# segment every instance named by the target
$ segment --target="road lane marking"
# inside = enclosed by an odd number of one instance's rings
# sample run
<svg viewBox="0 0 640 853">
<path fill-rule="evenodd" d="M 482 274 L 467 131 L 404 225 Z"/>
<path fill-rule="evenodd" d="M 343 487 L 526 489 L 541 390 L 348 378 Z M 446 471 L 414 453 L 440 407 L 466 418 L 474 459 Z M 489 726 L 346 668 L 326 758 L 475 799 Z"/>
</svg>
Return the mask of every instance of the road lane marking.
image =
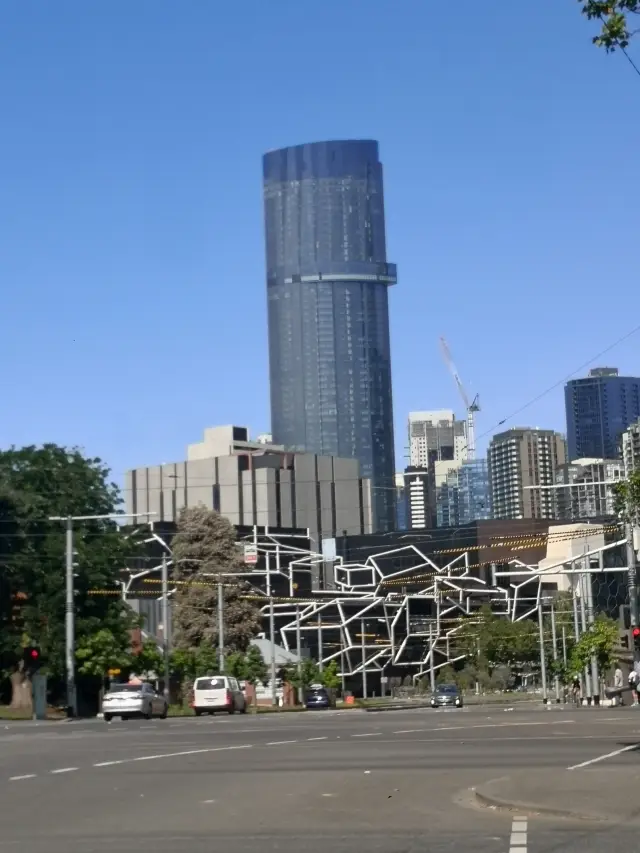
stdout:
<svg viewBox="0 0 640 853">
<path fill-rule="evenodd" d="M 284 741 L 279 741 L 269 742 L 265 744 L 268 746 L 278 745 L 282 745 L 296 743 L 298 742 L 295 740 L 286 740 Z"/>
<path fill-rule="evenodd" d="M 36 774 L 25 774 L 23 775 L 13 776 L 9 778 L 9 781 L 19 781 L 34 778 L 36 778 Z"/>
<path fill-rule="evenodd" d="M 328 739 L 328 736 L 318 736 L 320 737 L 315 737 L 307 738 L 308 741 L 320 741 Z"/>
<path fill-rule="evenodd" d="M 512 822 L 509 853 L 527 853 L 527 817 L 515 816 Z"/>
<path fill-rule="evenodd" d="M 629 751 L 636 750 L 640 747 L 640 744 L 632 744 L 617 750 L 598 756 L 575 765 L 570 766 L 566 769 L 573 770 L 583 768 L 617 756 Z"/>
<path fill-rule="evenodd" d="M 53 770 L 50 771 L 51 774 L 61 774 L 76 771 L 80 768 L 76 767 L 67 767 L 65 768 L 61 768 Z"/>
<path fill-rule="evenodd" d="M 121 763 L 129 763 L 184 756 L 224 751 L 253 748 L 251 744 L 220 747 L 206 748 L 190 750 L 146 756 L 140 756 L 135 758 L 122 760 Z"/>
<path fill-rule="evenodd" d="M 372 733 L 366 733 L 352 734 L 351 736 L 355 738 L 356 737 L 382 736 L 382 732 L 374 732 Z"/>
<path fill-rule="evenodd" d="M 424 731 L 428 731 L 428 729 L 410 729 L 406 730 L 402 730 L 394 731 L 393 734 L 415 733 Z"/>
</svg>

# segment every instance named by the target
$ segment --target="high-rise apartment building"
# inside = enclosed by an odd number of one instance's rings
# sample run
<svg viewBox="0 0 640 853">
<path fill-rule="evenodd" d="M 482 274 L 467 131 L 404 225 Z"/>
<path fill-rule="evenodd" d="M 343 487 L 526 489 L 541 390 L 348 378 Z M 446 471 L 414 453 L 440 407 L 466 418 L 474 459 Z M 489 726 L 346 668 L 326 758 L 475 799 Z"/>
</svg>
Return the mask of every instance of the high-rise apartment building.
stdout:
<svg viewBox="0 0 640 853">
<path fill-rule="evenodd" d="M 590 371 L 588 377 L 569 381 L 565 387 L 565 400 L 567 431 L 567 445 L 569 461 L 584 458 L 598 458 L 611 459 L 620 458 L 621 452 L 620 444 L 622 434 L 629 425 L 640 418 L 640 378 L 619 376 L 617 368 L 595 368 Z"/>
<path fill-rule="evenodd" d="M 425 527 L 434 527 L 437 523 L 437 489 L 445 482 L 449 470 L 468 458 L 466 421 L 456 420 L 453 410 L 441 410 L 410 412 L 408 420 L 408 439 L 410 468 L 423 469 L 428 473 L 424 481 L 425 497 Z"/>
<path fill-rule="evenodd" d="M 631 424 L 627 430 L 622 434 L 622 455 L 624 466 L 624 475 L 627 479 L 631 473 L 640 469 L 640 419 L 635 423 Z"/>
<path fill-rule="evenodd" d="M 479 520 L 488 520 L 492 518 L 488 468 L 486 459 L 477 459 L 451 463 L 442 482 L 436 484 L 436 510 L 438 527 L 453 527 Z M 438 463 L 436 463 L 436 481 L 438 478 Z"/>
<path fill-rule="evenodd" d="M 529 488 L 538 486 L 549 487 L 555 485 L 555 473 L 558 467 L 566 462 L 566 444 L 563 436 L 551 430 L 524 428 L 514 428 L 494 436 L 488 448 L 488 468 L 493 519 L 518 519 L 537 518 L 550 519 L 554 517 L 554 497 L 552 488 Z"/>
<path fill-rule="evenodd" d="M 318 142 L 268 152 L 263 159 L 271 407 L 273 440 L 291 449 L 315 454 L 357 458 L 362 476 L 372 480 L 375 524 L 378 530 L 393 530 L 395 520 L 394 451 L 388 297 L 389 286 L 396 283 L 396 265 L 387 262 L 382 168 L 375 140 Z"/>
<path fill-rule="evenodd" d="M 554 514 L 556 519 L 564 521 L 573 521 L 593 519 L 614 515 L 615 509 L 614 485 L 624 479 L 624 462 L 619 459 L 610 460 L 598 459 L 580 459 L 557 467 L 555 474 L 556 485 L 563 485 L 567 487 L 554 489 L 555 510 Z"/>
</svg>

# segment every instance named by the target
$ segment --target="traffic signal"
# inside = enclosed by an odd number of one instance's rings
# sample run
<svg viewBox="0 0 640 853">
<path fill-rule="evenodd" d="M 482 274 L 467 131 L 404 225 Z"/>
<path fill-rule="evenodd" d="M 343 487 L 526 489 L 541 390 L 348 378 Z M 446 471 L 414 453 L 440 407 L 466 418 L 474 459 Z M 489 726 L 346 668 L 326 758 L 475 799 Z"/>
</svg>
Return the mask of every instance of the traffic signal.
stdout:
<svg viewBox="0 0 640 853">
<path fill-rule="evenodd" d="M 32 673 L 37 671 L 42 664 L 42 656 L 39 647 L 35 646 L 31 646 L 23 649 L 23 663 L 25 671 Z"/>
<path fill-rule="evenodd" d="M 640 649 L 640 626 L 634 626 L 632 630 L 634 645 L 635 649 Z"/>
</svg>

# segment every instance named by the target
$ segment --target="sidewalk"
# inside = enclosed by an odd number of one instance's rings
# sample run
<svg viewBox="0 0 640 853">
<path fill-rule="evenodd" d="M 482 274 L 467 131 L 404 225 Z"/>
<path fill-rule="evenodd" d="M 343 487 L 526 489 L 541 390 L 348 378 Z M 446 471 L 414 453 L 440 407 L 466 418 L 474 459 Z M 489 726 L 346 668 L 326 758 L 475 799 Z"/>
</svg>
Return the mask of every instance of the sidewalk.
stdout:
<svg viewBox="0 0 640 853">
<path fill-rule="evenodd" d="M 543 769 L 519 770 L 483 784 L 473 790 L 476 801 L 480 806 L 536 814 L 591 821 L 625 821 L 637 816 L 640 811 L 640 768 L 622 768 L 618 766 L 567 771 Z"/>
</svg>

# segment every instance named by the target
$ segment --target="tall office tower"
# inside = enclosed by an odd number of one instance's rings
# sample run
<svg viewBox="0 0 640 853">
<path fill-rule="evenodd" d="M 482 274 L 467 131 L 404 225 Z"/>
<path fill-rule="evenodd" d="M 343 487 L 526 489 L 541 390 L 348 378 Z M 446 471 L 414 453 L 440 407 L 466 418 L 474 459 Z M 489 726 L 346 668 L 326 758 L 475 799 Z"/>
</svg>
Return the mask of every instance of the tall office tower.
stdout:
<svg viewBox="0 0 640 853">
<path fill-rule="evenodd" d="M 364 140 L 311 143 L 269 152 L 263 159 L 271 408 L 273 441 L 289 448 L 315 454 L 358 458 L 361 476 L 372 480 L 374 519 L 377 530 L 392 530 L 395 524 L 394 446 L 388 305 L 388 287 L 396 282 L 396 265 L 387 263 L 382 170 L 376 142 Z"/>
<path fill-rule="evenodd" d="M 439 486 L 445 481 L 449 471 L 467 458 L 467 444 L 466 421 L 456 420 L 453 410 L 410 412 L 408 422 L 409 459 L 411 468 L 424 468 L 428 473 L 424 484 L 426 505 L 425 527 L 433 527 L 437 525 L 437 494 Z"/>
<path fill-rule="evenodd" d="M 615 459 L 621 456 L 621 437 L 626 428 L 640 417 L 640 378 L 619 376 L 617 368 L 595 368 L 590 371 L 588 377 L 569 381 L 565 387 L 565 400 L 567 431 L 567 442 L 569 461 L 585 458 Z"/>
<path fill-rule="evenodd" d="M 552 488 L 528 488 L 532 486 L 554 486 L 556 469 L 566 462 L 566 444 L 563 436 L 551 430 L 524 428 L 514 428 L 494 436 L 488 447 L 488 465 L 493 519 L 554 518 L 555 501 Z"/>
<path fill-rule="evenodd" d="M 451 463 L 436 463 L 436 499 L 437 527 L 444 527 L 464 525 L 477 520 L 487 520 L 492 519 L 488 467 L 485 458 Z M 439 476 L 440 466 L 448 466 L 444 477 Z"/>
</svg>

